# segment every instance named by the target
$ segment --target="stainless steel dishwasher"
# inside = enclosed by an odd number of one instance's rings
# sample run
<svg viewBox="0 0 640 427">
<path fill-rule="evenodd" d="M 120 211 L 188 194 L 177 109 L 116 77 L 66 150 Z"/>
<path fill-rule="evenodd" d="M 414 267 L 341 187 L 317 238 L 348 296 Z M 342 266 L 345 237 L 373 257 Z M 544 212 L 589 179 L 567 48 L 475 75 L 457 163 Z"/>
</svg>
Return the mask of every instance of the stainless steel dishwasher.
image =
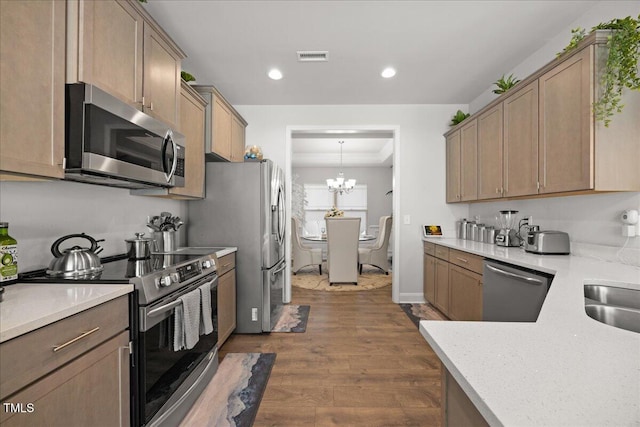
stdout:
<svg viewBox="0 0 640 427">
<path fill-rule="evenodd" d="M 535 322 L 537 318 L 547 293 L 553 276 L 543 273 L 526 269 L 517 268 L 511 265 L 507 265 L 493 261 L 484 261 L 483 276 L 483 321 L 519 322 Z"/>
</svg>

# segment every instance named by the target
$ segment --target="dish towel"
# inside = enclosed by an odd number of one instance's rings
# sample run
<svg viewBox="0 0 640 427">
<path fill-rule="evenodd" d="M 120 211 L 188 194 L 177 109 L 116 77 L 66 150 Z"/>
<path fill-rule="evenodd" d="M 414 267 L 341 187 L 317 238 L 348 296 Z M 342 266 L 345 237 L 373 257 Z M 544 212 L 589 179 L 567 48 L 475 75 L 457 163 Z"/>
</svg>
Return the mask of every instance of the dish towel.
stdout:
<svg viewBox="0 0 640 427">
<path fill-rule="evenodd" d="M 211 286 L 212 282 L 207 282 L 198 288 L 200 292 L 201 310 L 201 318 L 199 331 L 201 335 L 207 335 L 213 332 L 212 311 L 211 290 Z"/>
<path fill-rule="evenodd" d="M 191 349 L 196 345 L 199 339 L 200 309 L 200 290 L 196 289 L 180 297 L 181 304 L 176 307 L 174 313 L 174 336 L 173 347 L 174 351 L 179 351 L 183 349 Z"/>
</svg>

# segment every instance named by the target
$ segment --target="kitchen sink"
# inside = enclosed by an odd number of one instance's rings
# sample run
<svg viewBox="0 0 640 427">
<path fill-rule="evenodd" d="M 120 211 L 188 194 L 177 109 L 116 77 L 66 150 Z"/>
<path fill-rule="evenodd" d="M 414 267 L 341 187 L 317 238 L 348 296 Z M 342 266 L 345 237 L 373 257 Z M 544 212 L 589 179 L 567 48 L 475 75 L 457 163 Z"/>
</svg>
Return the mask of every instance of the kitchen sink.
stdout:
<svg viewBox="0 0 640 427">
<path fill-rule="evenodd" d="M 604 285 L 586 284 L 584 287 L 584 294 L 585 298 L 607 305 L 630 308 L 633 309 L 640 310 L 640 290 L 637 290 Z M 587 305 L 590 302 L 586 301 Z"/>
<path fill-rule="evenodd" d="M 603 323 L 619 328 L 634 332 L 640 333 L 640 310 L 635 310 L 622 307 L 598 304 L 585 304 L 585 310 L 588 316 Z"/>
</svg>

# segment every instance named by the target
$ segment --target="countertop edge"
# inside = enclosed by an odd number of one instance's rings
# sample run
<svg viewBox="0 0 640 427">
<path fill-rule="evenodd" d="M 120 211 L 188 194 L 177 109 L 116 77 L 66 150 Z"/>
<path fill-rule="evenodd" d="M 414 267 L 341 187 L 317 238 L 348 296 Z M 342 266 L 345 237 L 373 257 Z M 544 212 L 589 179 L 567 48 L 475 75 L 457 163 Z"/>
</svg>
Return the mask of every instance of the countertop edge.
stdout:
<svg viewBox="0 0 640 427">
<path fill-rule="evenodd" d="M 223 249 L 218 251 L 215 254 L 217 258 L 222 257 L 232 253 L 237 252 L 238 248 L 236 247 L 227 247 Z"/>
<path fill-rule="evenodd" d="M 7 341 L 58 321 L 117 298 L 121 296 L 129 294 L 133 291 L 133 285 L 125 284 L 121 285 L 108 285 L 111 291 L 74 305 L 70 305 L 61 309 L 54 311 L 36 319 L 14 326 L 0 332 L 0 343 Z M 17 284 L 13 286 L 44 286 L 41 284 Z M 6 303 L 6 301 L 0 303 L 0 307 Z M 53 286 L 62 286 L 54 284 Z M 86 285 L 89 286 L 97 286 L 95 285 Z"/>
</svg>

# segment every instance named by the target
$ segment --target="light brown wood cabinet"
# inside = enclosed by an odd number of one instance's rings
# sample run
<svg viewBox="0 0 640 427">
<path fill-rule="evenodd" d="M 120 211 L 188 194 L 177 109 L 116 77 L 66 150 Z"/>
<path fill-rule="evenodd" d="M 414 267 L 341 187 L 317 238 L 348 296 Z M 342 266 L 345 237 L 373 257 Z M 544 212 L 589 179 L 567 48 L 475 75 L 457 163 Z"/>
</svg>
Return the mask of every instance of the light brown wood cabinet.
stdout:
<svg viewBox="0 0 640 427">
<path fill-rule="evenodd" d="M 208 104 L 205 116 L 205 153 L 208 160 L 213 161 L 229 161 L 240 162 L 244 161 L 245 129 L 247 123 L 233 107 L 229 104 L 215 87 L 211 86 L 195 86 L 195 88 L 207 102 Z"/>
<path fill-rule="evenodd" d="M 503 159 L 503 109 L 502 104 L 498 104 L 478 117 L 478 139 L 477 143 L 478 151 L 477 166 L 477 180 L 478 190 L 477 199 L 489 199 L 501 196 L 503 185 L 503 175 L 502 171 Z"/>
<path fill-rule="evenodd" d="M 446 134 L 447 152 L 447 202 L 475 200 L 469 190 L 472 179 L 472 166 L 454 162 L 455 141 L 460 138 L 460 159 L 472 157 L 473 124 L 477 121 L 477 134 L 478 164 L 477 168 L 478 200 L 486 200 L 502 198 L 581 194 L 612 191 L 640 191 L 640 168 L 636 165 L 640 154 L 640 146 L 637 142 L 640 131 L 640 93 L 626 90 L 623 100 L 624 108 L 622 112 L 614 115 L 609 127 L 595 120 L 592 105 L 599 91 L 600 77 L 608 54 L 606 46 L 608 31 L 596 31 L 584 39 L 575 51 L 551 62 L 524 80 L 509 93 L 502 96 Z M 461 175 L 459 197 L 455 197 L 455 175 Z M 468 142 L 465 155 L 465 130 Z"/>
<path fill-rule="evenodd" d="M 236 289 L 235 252 L 221 257 L 218 261 L 218 276 L 219 274 L 217 295 L 218 307 L 218 348 L 221 347 L 235 329 L 237 324 Z"/>
<path fill-rule="evenodd" d="M 477 120 L 474 119 L 467 123 L 458 130 L 447 137 L 447 201 L 468 201 L 477 199 Z"/>
<path fill-rule="evenodd" d="M 460 202 L 460 131 L 456 131 L 446 136 L 446 199 L 447 203 Z"/>
<path fill-rule="evenodd" d="M 449 263 L 444 260 L 436 258 L 435 261 L 435 293 L 434 306 L 440 310 L 444 314 L 448 316 L 449 310 Z"/>
<path fill-rule="evenodd" d="M 126 426 L 130 424 L 130 400 L 129 379 L 130 361 L 129 340 L 128 297 L 123 296 L 21 336 L 0 344 L 0 363 L 2 372 L 0 398 L 3 402 L 33 404 L 33 412 L 18 413 L 4 410 L 0 412 L 0 423 L 4 426 L 51 425 L 121 425 Z"/>
<path fill-rule="evenodd" d="M 452 427 L 465 426 L 484 427 L 489 425 L 470 399 L 443 364 L 441 364 L 441 394 L 442 398 L 441 411 L 442 427 Z"/>
<path fill-rule="evenodd" d="M 108 0 L 98 1 L 83 0 L 76 2 L 69 2 L 68 19 L 69 24 L 67 54 L 67 83 L 82 82 L 94 84 L 114 96 L 175 128 L 179 128 L 180 84 L 181 59 L 186 56 L 137 1 L 131 0 Z"/>
<path fill-rule="evenodd" d="M 435 302 L 436 285 L 435 282 L 435 264 L 436 260 L 435 257 L 425 254 L 424 253 L 423 264 L 423 287 L 424 297 L 427 302 L 434 304 Z"/>
<path fill-rule="evenodd" d="M 0 1 L 0 87 L 0 177 L 4 180 L 20 179 L 29 176 L 53 178 L 63 178 L 64 144 L 65 61 L 66 1 Z"/>
<path fill-rule="evenodd" d="M 482 320 L 482 275 L 455 265 L 449 265 L 449 288 L 450 296 L 448 316 L 453 320 L 463 320 L 467 321 L 474 320 Z"/>
<path fill-rule="evenodd" d="M 429 242 L 423 242 L 424 247 L 423 264 L 423 290 L 425 300 L 433 305 L 445 315 L 451 319 L 465 321 L 482 320 L 482 281 L 483 261 L 482 257 Z"/>
<path fill-rule="evenodd" d="M 538 186 L 538 127 L 539 123 L 538 108 L 538 81 L 536 80 L 525 86 L 508 96 L 502 104 L 503 108 L 503 185 L 501 195 L 505 197 L 511 197 L 536 194 Z"/>
</svg>

